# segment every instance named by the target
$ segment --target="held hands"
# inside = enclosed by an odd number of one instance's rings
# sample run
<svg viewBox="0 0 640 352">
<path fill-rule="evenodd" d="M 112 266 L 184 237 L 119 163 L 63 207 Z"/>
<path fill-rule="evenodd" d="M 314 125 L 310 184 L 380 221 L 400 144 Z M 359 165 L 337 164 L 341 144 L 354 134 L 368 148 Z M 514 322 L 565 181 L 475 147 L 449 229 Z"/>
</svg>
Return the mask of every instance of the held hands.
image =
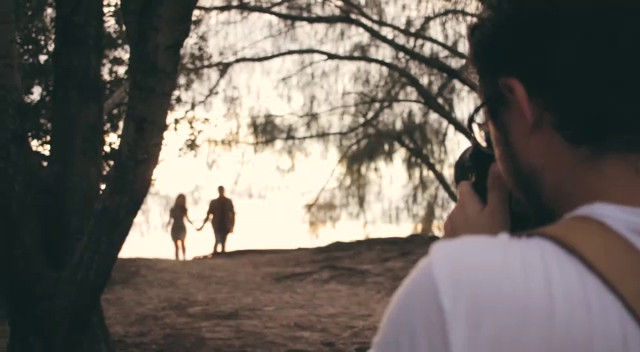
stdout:
<svg viewBox="0 0 640 352">
<path fill-rule="evenodd" d="M 451 238 L 466 234 L 497 234 L 503 231 L 508 231 L 510 227 L 509 208 L 509 192 L 502 175 L 495 162 L 489 170 L 487 199 L 486 206 L 472 188 L 471 182 L 467 181 L 461 182 L 458 187 L 458 202 L 444 224 L 444 238 Z"/>
</svg>

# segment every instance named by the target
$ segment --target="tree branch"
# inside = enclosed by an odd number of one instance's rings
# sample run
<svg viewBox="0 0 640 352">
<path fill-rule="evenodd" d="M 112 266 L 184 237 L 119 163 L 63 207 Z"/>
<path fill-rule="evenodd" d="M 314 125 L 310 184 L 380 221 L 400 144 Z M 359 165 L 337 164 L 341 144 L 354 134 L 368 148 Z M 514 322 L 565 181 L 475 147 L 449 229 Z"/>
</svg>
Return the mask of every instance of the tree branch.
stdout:
<svg viewBox="0 0 640 352">
<path fill-rule="evenodd" d="M 450 52 L 454 56 L 461 59 L 466 59 L 468 55 L 466 55 L 455 48 L 447 44 L 432 37 L 428 36 L 416 31 L 412 31 L 384 21 L 374 18 L 365 11 L 359 6 L 351 1 L 347 0 L 342 1 L 350 8 L 356 11 L 361 16 L 370 22 L 379 26 L 389 28 L 406 36 L 426 41 L 436 45 Z M 468 16 L 478 16 L 462 10 L 447 10 L 440 13 L 425 18 L 425 23 L 438 18 L 458 14 Z M 345 11 L 349 11 L 346 8 Z"/>
<path fill-rule="evenodd" d="M 419 79 L 406 70 L 395 64 L 371 57 L 350 55 L 341 55 L 325 51 L 314 49 L 296 49 L 259 57 L 245 57 L 226 62 L 222 62 L 196 67 L 189 68 L 189 70 L 196 70 L 206 68 L 227 67 L 242 63 L 250 63 L 263 62 L 288 56 L 299 55 L 320 55 L 324 56 L 329 60 L 357 61 L 370 63 L 385 67 L 391 71 L 398 73 L 410 86 L 414 88 L 426 106 L 446 120 L 450 124 L 459 132 L 471 141 L 473 137 L 464 124 L 457 120 L 437 99 L 430 91 L 423 86 Z"/>
<path fill-rule="evenodd" d="M 307 23 L 300 24 L 296 24 L 283 30 L 273 33 L 269 34 L 250 42 L 234 51 L 238 52 L 238 53 L 250 48 L 254 48 L 256 46 L 260 43 L 267 40 L 277 38 L 292 32 L 302 27 L 302 25 L 307 25 Z"/>
<path fill-rule="evenodd" d="M 290 114 L 279 114 L 275 115 L 271 114 L 268 116 L 276 118 L 288 117 L 305 118 L 310 117 L 313 115 L 321 115 L 331 113 L 338 111 L 343 110 L 350 108 L 356 108 L 360 106 L 369 105 L 376 103 L 407 103 L 423 105 L 425 103 L 419 100 L 409 99 L 378 99 L 370 98 L 370 99 L 352 104 L 340 105 L 331 107 L 321 111 L 313 112 L 302 114 L 288 113 Z"/>
<path fill-rule="evenodd" d="M 351 149 L 357 145 L 364 140 L 371 136 L 366 135 L 359 138 L 355 141 L 346 147 L 342 153 L 339 159 L 336 163 L 330 174 L 312 202 L 308 203 L 306 206 L 307 211 L 311 211 L 311 210 L 318 202 L 322 194 L 325 190 L 330 181 L 333 177 L 338 168 L 341 164 L 346 158 Z"/>
<path fill-rule="evenodd" d="M 301 73 L 310 68 L 327 60 L 324 59 L 323 60 L 319 60 L 313 61 L 304 65 L 303 65 L 297 69 L 293 72 L 286 75 L 280 78 L 281 81 L 286 81 Z"/>
<path fill-rule="evenodd" d="M 450 198 L 455 202 L 457 201 L 457 197 L 456 193 L 451 186 L 444 175 L 440 172 L 436 166 L 431 160 L 428 155 L 424 154 L 421 148 L 419 148 L 408 143 L 404 140 L 402 135 L 397 135 L 393 140 L 406 150 L 411 155 L 421 161 L 427 168 L 434 175 L 445 191 Z"/>
<path fill-rule="evenodd" d="M 297 136 L 288 134 L 282 137 L 275 137 L 263 140 L 259 140 L 253 143 L 244 143 L 236 141 L 219 141 L 219 143 L 224 144 L 238 143 L 254 145 L 254 146 L 271 144 L 277 141 L 301 141 L 313 139 L 322 139 L 335 136 L 346 136 L 352 134 L 365 127 L 366 127 L 379 118 L 384 111 L 393 105 L 393 101 L 387 101 L 386 104 L 380 104 L 379 108 L 375 110 L 371 116 L 366 118 L 360 123 L 345 130 L 340 131 L 324 132 L 309 135 Z"/>
<path fill-rule="evenodd" d="M 432 57 L 428 57 L 405 46 L 385 36 L 368 25 L 348 15 L 320 16 L 308 16 L 296 15 L 274 11 L 268 8 L 258 6 L 254 6 L 244 3 L 239 3 L 241 4 L 210 7 L 209 11 L 217 11 L 221 12 L 235 10 L 244 11 L 267 14 L 282 19 L 292 21 L 302 21 L 310 23 L 335 24 L 339 23 L 355 25 L 371 35 L 374 38 L 388 45 L 395 50 L 402 52 L 417 61 L 442 73 L 454 78 L 474 91 L 477 91 L 477 84 L 467 77 L 458 70 L 453 68 L 440 60 Z"/>
<path fill-rule="evenodd" d="M 103 113 L 107 114 L 124 102 L 128 95 L 129 86 L 129 82 L 125 82 L 104 102 L 103 107 Z"/>
</svg>

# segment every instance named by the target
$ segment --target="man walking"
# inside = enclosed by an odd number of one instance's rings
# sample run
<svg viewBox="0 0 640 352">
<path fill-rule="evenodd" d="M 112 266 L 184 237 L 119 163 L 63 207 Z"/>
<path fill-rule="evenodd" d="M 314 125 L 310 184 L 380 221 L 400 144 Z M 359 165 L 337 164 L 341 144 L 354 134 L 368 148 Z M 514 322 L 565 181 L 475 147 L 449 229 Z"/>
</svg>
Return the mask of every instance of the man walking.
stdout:
<svg viewBox="0 0 640 352">
<path fill-rule="evenodd" d="M 475 142 L 494 154 L 497 161 L 490 170 L 486 203 L 481 200 L 467 181 L 459 184 L 459 201 L 445 224 L 445 238 L 434 245 L 427 256 L 411 272 L 391 300 L 372 346 L 373 352 L 517 351 L 521 352 L 554 351 L 640 351 L 639 283 L 640 227 L 640 95 L 640 51 L 637 46 L 640 30 L 637 1 L 617 0 L 485 0 L 482 12 L 469 31 L 470 58 L 478 76 L 485 107 L 474 121 L 490 135 L 492 143 Z M 520 237 L 509 233 L 508 192 L 523 200 L 547 226 Z M 606 268 L 623 262 L 613 274 Z M 574 245 L 566 245 L 571 237 Z"/>
<path fill-rule="evenodd" d="M 223 186 L 219 186 L 218 189 L 219 197 L 211 201 L 205 218 L 202 225 L 198 230 L 199 232 L 203 228 L 207 221 L 212 217 L 212 225 L 215 239 L 213 251 L 212 255 L 218 252 L 218 244 L 221 244 L 221 252 L 225 253 L 226 240 L 229 233 L 233 232 L 235 221 L 235 213 L 233 203 L 230 199 L 225 196 L 225 190 Z"/>
</svg>

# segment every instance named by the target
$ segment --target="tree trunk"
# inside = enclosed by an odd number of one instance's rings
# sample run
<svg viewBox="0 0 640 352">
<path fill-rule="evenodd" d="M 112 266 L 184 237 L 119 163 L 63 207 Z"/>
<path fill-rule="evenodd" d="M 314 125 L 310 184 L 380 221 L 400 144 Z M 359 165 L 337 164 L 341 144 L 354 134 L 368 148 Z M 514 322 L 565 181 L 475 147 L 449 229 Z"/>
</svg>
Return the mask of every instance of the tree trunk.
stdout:
<svg viewBox="0 0 640 352">
<path fill-rule="evenodd" d="M 13 154 L 11 147 L 12 134 L 11 130 L 15 125 L 17 118 L 16 108 L 21 89 L 20 75 L 18 69 L 18 60 L 15 18 L 15 7 L 14 0 L 2 0 L 0 4 L 0 223 L 6 224 L 4 229 L 0 230 L 0 351 L 5 351 L 8 337 L 6 303 L 6 287 L 9 264 L 7 242 L 11 218 L 10 213 L 11 201 L 13 194 L 11 185 L 13 180 L 11 174 L 14 167 L 12 162 Z"/>
<path fill-rule="evenodd" d="M 153 171 L 158 161 L 171 95 L 175 87 L 181 48 L 190 30 L 191 18 L 197 0 L 123 0 L 123 9 L 131 53 L 129 72 L 130 93 L 120 146 L 103 193 L 97 193 L 96 136 L 102 133 L 101 99 L 96 98 L 100 83 L 96 73 L 98 52 L 92 49 L 92 44 L 100 45 L 97 35 L 101 30 L 101 8 L 95 6 L 102 1 L 59 0 L 61 10 L 56 34 L 73 38 L 56 38 L 56 85 L 54 89 L 56 111 L 52 125 L 53 132 L 51 166 L 45 169 L 33 155 L 23 123 L 18 117 L 21 94 L 17 65 L 12 0 L 0 0 L 0 74 L 0 98 L 0 124 L 0 224 L 5 225 L 0 235 L 5 253 L 11 265 L 7 265 L 10 332 L 10 351 L 23 352 L 70 352 L 79 351 L 100 352 L 113 350 L 100 305 L 100 297 L 109 279 L 111 271 L 137 212 L 149 188 Z M 77 55 L 71 65 L 63 60 L 70 54 Z M 62 246 L 51 251 L 51 241 Z M 85 25 L 89 27 L 85 33 L 76 33 Z M 88 44 L 84 39 L 98 41 Z M 86 93 L 89 100 L 80 99 Z M 45 221 L 52 213 L 55 218 Z M 54 178 L 44 177 L 45 172 Z M 91 92 L 82 92 L 84 87 Z"/>
<path fill-rule="evenodd" d="M 33 156 L 18 111 L 21 100 L 12 0 L 2 0 L 0 5 L 0 104 L 0 193 L 0 222 L 5 226 L 1 232 L 0 258 L 11 262 L 0 267 L 9 280 L 10 351 L 33 352 L 81 351 L 98 352 L 113 350 L 99 300 L 119 251 L 148 188 L 160 149 L 170 97 L 175 85 L 180 49 L 188 34 L 195 1 L 129 0 L 127 15 L 133 63 L 130 68 L 132 91 L 119 155 L 113 168 L 104 194 L 97 197 L 96 169 L 100 156 L 95 142 L 102 133 L 100 99 L 96 98 L 100 85 L 98 72 L 101 53 L 91 46 L 101 46 L 101 1 L 79 2 L 60 0 L 62 8 L 58 18 L 56 43 L 57 57 L 55 96 L 57 100 L 52 155 L 53 182 L 47 184 L 42 165 Z M 61 245 L 51 254 L 48 240 Z M 88 25 L 90 31 L 82 33 L 85 28 L 72 28 L 79 23 Z M 42 221 L 53 213 L 59 218 L 49 222 Z M 81 98 L 87 92 L 90 101 Z M 85 143 L 91 149 L 85 154 Z M 75 60 L 70 64 L 65 58 Z"/>
<path fill-rule="evenodd" d="M 99 195 L 100 180 L 102 173 L 102 152 L 104 144 L 103 99 L 103 86 L 101 76 L 101 70 L 104 53 L 102 42 L 104 35 L 102 0 L 55 0 L 55 44 L 53 55 L 54 79 L 51 154 L 48 165 L 50 180 L 53 184 L 50 204 L 41 221 L 47 221 L 48 233 L 46 240 L 47 256 L 56 269 L 63 268 L 72 256 L 73 252 L 84 236 L 87 225 L 91 219 L 92 211 Z"/>
<path fill-rule="evenodd" d="M 21 215 L 30 214 L 38 224 L 35 229 L 28 229 L 22 223 L 33 220 L 17 217 L 7 229 L 12 235 L 9 258 L 25 261 L 11 275 L 9 320 L 10 324 L 10 351 L 51 351 L 74 350 L 71 346 L 77 345 L 81 351 L 114 351 L 98 299 L 94 299 L 93 312 L 74 332 L 77 336 L 69 338 L 68 307 L 72 305 L 72 297 L 61 296 L 58 285 L 64 285 L 61 274 L 82 238 L 98 195 L 102 148 L 103 142 L 101 65 L 103 54 L 103 17 L 101 0 L 57 0 L 56 5 L 56 27 L 54 58 L 54 74 L 55 78 L 52 145 L 52 154 L 47 172 L 50 176 L 45 184 L 31 168 L 20 168 L 11 176 L 21 178 L 26 184 L 13 194 L 14 202 L 8 206 Z M 46 273 L 47 280 L 27 279 L 20 275 L 35 268 L 41 273 Z M 15 145 L 17 138 L 26 141 L 19 125 L 11 128 L 14 140 L 7 142 Z M 32 237 L 30 242 L 15 241 L 15 236 Z M 36 253 L 33 261 L 24 251 Z M 14 106 L 19 106 L 21 101 L 18 93 Z M 22 198 L 22 204 L 16 204 L 16 197 Z M 15 29 L 10 34 L 15 36 Z"/>
<path fill-rule="evenodd" d="M 26 312 L 22 311 L 15 314 L 24 314 L 18 323 L 13 319 L 10 333 L 10 337 L 8 349 L 9 352 L 24 352 L 22 351 L 38 352 L 67 351 L 66 347 L 62 348 L 53 347 L 56 342 L 67 339 L 63 336 L 55 336 L 55 330 L 46 330 L 46 326 L 56 322 L 47 321 L 48 317 L 40 315 L 34 316 L 38 312 Z M 78 351 L 87 352 L 115 352 L 115 347 L 110 337 L 104 318 L 101 304 L 96 311 L 87 322 L 83 332 L 78 332 L 80 338 Z M 39 326 L 43 329 L 34 329 L 35 326 Z M 34 318 L 25 318 L 30 316 Z M 36 319 L 41 321 L 33 321 Z"/>
</svg>

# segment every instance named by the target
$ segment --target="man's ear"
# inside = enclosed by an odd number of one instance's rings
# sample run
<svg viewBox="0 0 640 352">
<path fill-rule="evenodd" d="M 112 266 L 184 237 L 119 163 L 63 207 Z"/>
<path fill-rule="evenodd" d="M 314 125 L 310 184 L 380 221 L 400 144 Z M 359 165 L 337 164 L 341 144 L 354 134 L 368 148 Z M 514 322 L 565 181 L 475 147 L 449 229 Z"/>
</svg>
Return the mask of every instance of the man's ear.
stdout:
<svg viewBox="0 0 640 352">
<path fill-rule="evenodd" d="M 536 113 L 536 106 L 532 101 L 526 89 L 520 80 L 516 78 L 510 78 L 500 78 L 498 84 L 501 91 L 506 100 L 506 107 L 511 113 L 519 118 L 521 123 L 524 123 L 526 128 L 535 128 L 542 125 L 541 115 Z"/>
</svg>

